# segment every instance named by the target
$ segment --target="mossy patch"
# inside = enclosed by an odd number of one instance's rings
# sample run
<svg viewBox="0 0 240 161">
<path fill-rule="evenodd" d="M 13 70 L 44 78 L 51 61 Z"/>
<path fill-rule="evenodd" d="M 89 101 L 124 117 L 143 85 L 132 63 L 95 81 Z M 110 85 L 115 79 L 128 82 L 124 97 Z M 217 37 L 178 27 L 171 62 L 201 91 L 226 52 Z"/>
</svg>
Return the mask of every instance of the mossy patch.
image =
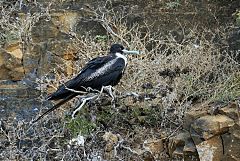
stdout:
<svg viewBox="0 0 240 161">
<path fill-rule="evenodd" d="M 67 121 L 66 125 L 67 129 L 71 132 L 72 136 L 75 137 L 80 134 L 85 136 L 86 135 L 92 134 L 90 133 L 96 128 L 96 124 L 92 123 L 91 120 L 90 120 L 83 116 L 79 116 L 79 115 L 74 119 L 70 118 L 66 118 L 66 123 Z"/>
</svg>

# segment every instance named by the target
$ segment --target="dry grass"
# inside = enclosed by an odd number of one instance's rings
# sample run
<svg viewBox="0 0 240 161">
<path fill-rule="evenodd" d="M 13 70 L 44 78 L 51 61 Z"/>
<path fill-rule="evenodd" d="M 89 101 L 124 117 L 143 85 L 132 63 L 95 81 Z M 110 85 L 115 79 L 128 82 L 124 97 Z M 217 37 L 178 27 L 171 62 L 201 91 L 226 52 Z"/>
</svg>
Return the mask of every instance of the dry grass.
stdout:
<svg viewBox="0 0 240 161">
<path fill-rule="evenodd" d="M 77 55 L 80 59 L 75 62 L 73 66 L 76 75 L 87 61 L 99 55 L 105 55 L 109 47 L 113 43 L 120 43 L 128 48 L 142 51 L 141 55 L 129 57 L 129 63 L 125 74 L 120 83 L 116 88 L 118 92 L 116 96 L 119 98 L 116 102 L 116 109 L 112 109 L 106 98 L 86 106 L 76 120 L 71 120 L 67 116 L 63 119 L 59 119 L 59 115 L 50 115 L 44 118 L 44 120 L 35 125 L 21 122 L 5 125 L 7 127 L 1 129 L 1 147 L 3 150 L 0 154 L 0 159 L 39 160 L 89 160 L 99 157 L 108 157 L 116 160 L 130 158 L 133 160 L 140 160 L 148 155 L 154 157 L 146 150 L 139 146 L 148 139 L 167 138 L 170 134 L 175 133 L 181 127 L 184 115 L 187 110 L 193 107 L 195 103 L 207 103 L 219 101 L 226 102 L 236 99 L 240 94 L 240 78 L 239 63 L 227 54 L 223 47 L 220 48 L 211 38 L 219 34 L 222 40 L 226 39 L 225 33 L 221 33 L 222 30 L 216 31 L 200 30 L 197 28 L 191 30 L 182 27 L 180 32 L 182 37 L 180 41 L 176 39 L 175 35 L 171 34 L 163 36 L 158 33 L 153 31 L 149 25 L 134 25 L 131 27 L 127 26 L 125 15 L 114 15 L 113 11 L 104 12 L 104 8 L 100 9 L 96 11 L 96 16 L 93 20 L 101 23 L 108 33 L 107 35 L 90 36 L 90 35 L 81 36 L 77 35 L 73 38 L 73 46 L 79 51 Z M 40 89 L 44 92 L 50 87 L 56 88 L 62 83 L 71 78 L 72 76 L 67 77 L 59 71 L 63 71 L 66 65 L 59 65 L 37 80 Z M 103 136 L 108 130 L 116 135 L 119 140 L 113 145 L 114 153 L 109 154 L 106 150 L 107 141 L 104 141 Z M 70 144 L 69 141 L 78 135 L 85 136 L 85 142 L 84 146 Z M 131 92 L 137 93 L 140 97 L 132 97 L 120 98 L 123 95 Z M 48 76 L 52 73 L 56 73 L 56 79 L 49 79 Z M 166 151 L 156 158 L 166 158 Z M 10 33 L 16 29 L 10 29 L 5 33 Z M 76 102 L 71 102 L 72 108 Z M 104 100 L 107 104 L 103 105 Z M 117 29 L 113 31 L 112 28 Z M 62 111 L 60 113 L 64 115 Z"/>
</svg>

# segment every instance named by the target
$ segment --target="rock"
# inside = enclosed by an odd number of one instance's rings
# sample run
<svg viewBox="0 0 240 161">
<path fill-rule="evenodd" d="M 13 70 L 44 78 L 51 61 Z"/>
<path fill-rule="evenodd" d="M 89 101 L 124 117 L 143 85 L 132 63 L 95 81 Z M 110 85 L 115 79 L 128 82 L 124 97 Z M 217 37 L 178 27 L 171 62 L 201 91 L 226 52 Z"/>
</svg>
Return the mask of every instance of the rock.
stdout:
<svg viewBox="0 0 240 161">
<path fill-rule="evenodd" d="M 240 153 L 239 155 L 240 147 L 240 127 L 237 123 L 239 118 L 238 115 L 238 106 L 236 103 L 232 103 L 229 105 L 219 109 L 217 115 L 208 115 L 207 112 L 199 112 L 198 109 L 196 113 L 192 112 L 186 114 L 187 118 L 185 118 L 185 124 L 189 124 L 184 127 L 188 127 L 190 123 L 190 134 L 193 141 L 196 146 L 200 161 L 204 161 L 233 160 L 233 161 L 240 160 Z M 179 145 L 175 148 L 179 150 Z"/>
<path fill-rule="evenodd" d="M 23 59 L 23 63 L 26 77 L 34 79 L 43 76 L 47 74 L 49 75 L 53 74 L 55 79 L 57 74 L 52 72 L 55 70 L 59 72 L 59 73 L 63 73 L 67 76 L 71 75 L 76 72 L 74 68 L 75 66 L 74 64 L 77 59 L 78 61 L 77 53 L 77 49 L 73 46 L 72 41 L 69 41 L 66 40 L 62 41 L 46 42 L 37 44 L 33 44 L 29 46 L 25 52 Z"/>
<path fill-rule="evenodd" d="M 145 152 L 141 154 L 141 158 L 143 158 L 140 160 L 147 161 L 155 161 L 155 159 L 153 155 L 149 152 Z"/>
<path fill-rule="evenodd" d="M 87 33 L 85 32 L 89 32 L 92 35 L 107 35 L 107 33 L 105 29 L 101 24 L 100 22 L 92 21 L 94 20 L 91 20 L 87 21 L 83 21 L 79 22 L 76 26 L 76 34 L 79 35 L 83 35 Z M 89 30 L 86 30 L 87 29 Z"/>
<path fill-rule="evenodd" d="M 35 99 L 39 98 L 42 92 L 32 88 L 28 87 L 30 86 L 25 85 L 20 81 L 0 81 L 0 118 L 4 120 L 19 121 L 23 120 L 23 122 L 29 122 L 34 118 L 35 118 L 37 114 L 42 107 L 42 106 L 46 107 L 50 107 L 53 105 L 51 105 L 47 102 L 40 100 Z"/>
<path fill-rule="evenodd" d="M 159 158 L 160 155 L 163 150 L 164 152 L 164 148 L 163 141 L 162 139 L 147 139 L 149 140 L 145 140 L 143 144 L 143 148 L 147 151 L 151 152 L 151 154 L 157 158 Z"/>
<path fill-rule="evenodd" d="M 10 77 L 11 75 L 11 80 L 17 81 L 15 80 L 22 80 L 20 79 L 24 78 L 25 74 L 25 71 L 23 67 L 21 65 L 20 67 L 16 67 L 16 68 L 9 72 Z"/>
<path fill-rule="evenodd" d="M 41 92 L 35 89 L 33 89 L 28 86 L 24 85 L 20 82 L 19 81 L 15 82 L 11 81 L 0 81 L 0 95 L 7 98 L 21 98 L 32 99 L 38 97 L 41 93 Z M 10 101 L 9 103 L 11 103 Z"/>
<path fill-rule="evenodd" d="M 45 68 L 45 69 L 43 72 L 43 74 L 45 74 L 50 71 L 48 70 L 51 69 L 56 68 L 58 71 L 61 66 L 62 69 L 61 73 L 65 73 L 66 76 L 72 75 L 74 72 L 74 61 L 79 61 L 79 59 L 77 55 L 78 52 L 76 47 L 74 47 L 73 42 L 70 40 L 66 40 L 64 41 L 58 41 L 52 42 L 47 44 L 47 48 L 44 50 L 50 51 L 52 52 L 45 53 L 40 62 L 41 65 L 43 66 L 47 64 L 49 64 L 49 68 Z M 58 64 L 62 64 L 60 66 Z"/>
<path fill-rule="evenodd" d="M 4 80 L 11 79 L 9 75 L 8 76 L 9 71 L 10 70 L 4 67 L 1 55 L 0 56 L 0 80 Z"/>
<path fill-rule="evenodd" d="M 238 121 L 239 117 L 238 104 L 234 102 L 232 103 L 227 106 L 220 109 L 219 108 L 219 113 L 225 115 L 229 117 L 235 121 Z"/>
<path fill-rule="evenodd" d="M 198 155 L 196 149 L 196 148 L 190 135 L 189 132 L 182 132 L 176 136 L 169 139 L 168 149 L 171 157 L 177 159 L 183 159 L 187 161 L 194 160 L 198 161 Z"/>
<path fill-rule="evenodd" d="M 70 33 L 68 32 L 73 32 L 74 30 L 74 28 L 78 20 L 78 13 L 76 12 L 70 11 L 66 11 L 66 10 L 63 12 L 56 12 L 51 14 L 51 19 L 54 25 L 59 27 L 57 28 L 59 28 L 61 32 Z"/>
<path fill-rule="evenodd" d="M 31 79 L 35 79 L 37 77 L 37 73 L 39 66 L 39 61 L 41 56 L 43 52 L 43 49 L 41 47 L 42 44 L 38 44 L 34 45 L 35 44 L 29 44 L 26 48 L 24 52 L 23 59 L 23 65 L 25 70 L 25 74 L 27 78 Z"/>
<path fill-rule="evenodd" d="M 200 144 L 203 140 L 204 142 L 204 140 L 201 135 L 200 135 L 191 127 L 190 126 L 190 130 L 191 138 L 192 138 L 195 145 Z"/>
<path fill-rule="evenodd" d="M 183 156 L 183 148 L 185 144 L 185 142 L 189 135 L 189 133 L 185 132 L 187 133 L 181 133 L 176 136 L 169 138 L 169 143 L 168 147 L 170 155 L 179 155 Z"/>
<path fill-rule="evenodd" d="M 22 47 L 20 43 L 18 41 L 17 43 L 11 44 L 9 45 L 5 48 L 8 53 L 14 57 L 21 60 L 23 56 L 22 49 L 21 50 Z"/>
<path fill-rule="evenodd" d="M 55 26 L 53 22 L 48 18 L 50 17 L 41 17 L 32 28 L 31 33 L 32 42 L 34 43 L 38 43 L 47 42 L 51 40 L 56 40 L 57 38 L 62 36 L 62 34 L 57 26 Z"/>
<path fill-rule="evenodd" d="M 110 132 L 107 132 L 102 136 L 105 142 L 106 141 L 107 142 L 105 148 L 106 152 L 109 152 L 113 150 L 114 146 L 118 141 L 119 140 L 117 135 L 114 134 Z"/>
<path fill-rule="evenodd" d="M 238 124 L 236 124 L 229 129 L 229 133 L 225 133 L 222 137 L 224 148 L 224 155 L 222 160 L 231 161 L 239 161 L 240 159 L 240 125 Z"/>
<path fill-rule="evenodd" d="M 207 115 L 202 117 L 201 117 L 194 121 L 194 123 L 190 125 L 196 133 L 202 138 L 206 140 L 207 140 L 214 136 L 222 134 L 228 131 L 229 127 L 233 126 L 234 124 L 234 120 L 224 115 L 215 115 L 213 116 Z"/>
<path fill-rule="evenodd" d="M 119 140 L 119 137 L 111 132 L 105 132 L 105 133 L 102 137 L 103 139 L 106 143 L 104 149 L 105 153 L 104 154 L 104 159 L 107 160 L 112 160 L 114 157 L 115 153 L 114 148 L 117 144 Z"/>
<path fill-rule="evenodd" d="M 14 80 L 20 80 L 24 78 L 25 72 L 22 61 L 23 57 L 22 47 L 20 43 L 18 41 L 17 43 L 9 44 L 3 49 L 0 50 L 0 80 L 5 80 L 9 79 Z"/>
<path fill-rule="evenodd" d="M 220 137 L 221 136 L 216 136 L 208 140 L 204 141 L 196 146 L 198 153 L 200 161 L 220 161 L 222 158 L 223 154 L 223 150 L 222 141 Z"/>
<path fill-rule="evenodd" d="M 207 110 L 201 109 L 194 109 L 194 110 L 187 112 L 186 113 L 184 117 L 184 123 L 183 125 L 184 129 L 189 130 L 190 127 L 193 122 L 200 117 L 207 115 Z"/>
</svg>

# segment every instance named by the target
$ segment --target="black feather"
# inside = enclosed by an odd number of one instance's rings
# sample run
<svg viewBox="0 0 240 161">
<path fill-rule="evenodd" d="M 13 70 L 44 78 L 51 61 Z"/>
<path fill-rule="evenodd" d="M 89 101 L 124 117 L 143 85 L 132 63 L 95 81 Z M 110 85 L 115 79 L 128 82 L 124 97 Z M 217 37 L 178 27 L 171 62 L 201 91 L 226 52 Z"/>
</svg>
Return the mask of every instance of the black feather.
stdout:
<svg viewBox="0 0 240 161">
<path fill-rule="evenodd" d="M 49 113 L 53 111 L 62 105 L 70 100 L 76 96 L 76 94 L 74 93 L 70 95 L 69 96 L 62 100 L 52 107 L 46 111 L 40 116 L 35 120 L 31 123 L 34 123 L 38 121 L 42 118 Z"/>
<path fill-rule="evenodd" d="M 111 46 L 110 53 L 108 56 L 104 56 L 95 58 L 89 61 L 76 77 L 68 81 L 59 87 L 56 92 L 53 93 L 47 97 L 47 100 L 55 100 L 64 99 L 45 112 L 33 122 L 36 122 L 41 119 L 45 115 L 61 106 L 63 104 L 70 100 L 74 97 L 80 94 L 73 91 L 69 90 L 70 89 L 77 91 L 81 91 L 86 92 L 86 89 L 90 87 L 91 88 L 97 90 L 102 90 L 100 89 L 104 86 L 108 86 L 109 85 L 114 86 L 118 84 L 123 74 L 125 66 L 126 63 L 124 59 L 120 57 L 117 57 L 116 53 L 123 53 L 123 46 L 118 44 L 115 44 Z M 112 62 L 111 66 L 106 69 L 105 68 L 103 73 L 97 72 L 97 71 L 105 65 L 111 61 L 115 61 L 113 62 Z M 93 74 L 95 73 L 96 75 Z"/>
</svg>

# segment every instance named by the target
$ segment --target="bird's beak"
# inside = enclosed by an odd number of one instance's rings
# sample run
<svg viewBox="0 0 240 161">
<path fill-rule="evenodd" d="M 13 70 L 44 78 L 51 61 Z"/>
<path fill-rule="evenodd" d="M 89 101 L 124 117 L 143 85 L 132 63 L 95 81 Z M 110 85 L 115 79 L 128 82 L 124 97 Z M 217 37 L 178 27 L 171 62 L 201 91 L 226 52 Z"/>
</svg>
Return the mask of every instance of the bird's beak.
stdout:
<svg viewBox="0 0 240 161">
<path fill-rule="evenodd" d="M 122 50 L 124 54 L 140 54 L 140 51 L 132 51 L 124 49 Z"/>
</svg>

